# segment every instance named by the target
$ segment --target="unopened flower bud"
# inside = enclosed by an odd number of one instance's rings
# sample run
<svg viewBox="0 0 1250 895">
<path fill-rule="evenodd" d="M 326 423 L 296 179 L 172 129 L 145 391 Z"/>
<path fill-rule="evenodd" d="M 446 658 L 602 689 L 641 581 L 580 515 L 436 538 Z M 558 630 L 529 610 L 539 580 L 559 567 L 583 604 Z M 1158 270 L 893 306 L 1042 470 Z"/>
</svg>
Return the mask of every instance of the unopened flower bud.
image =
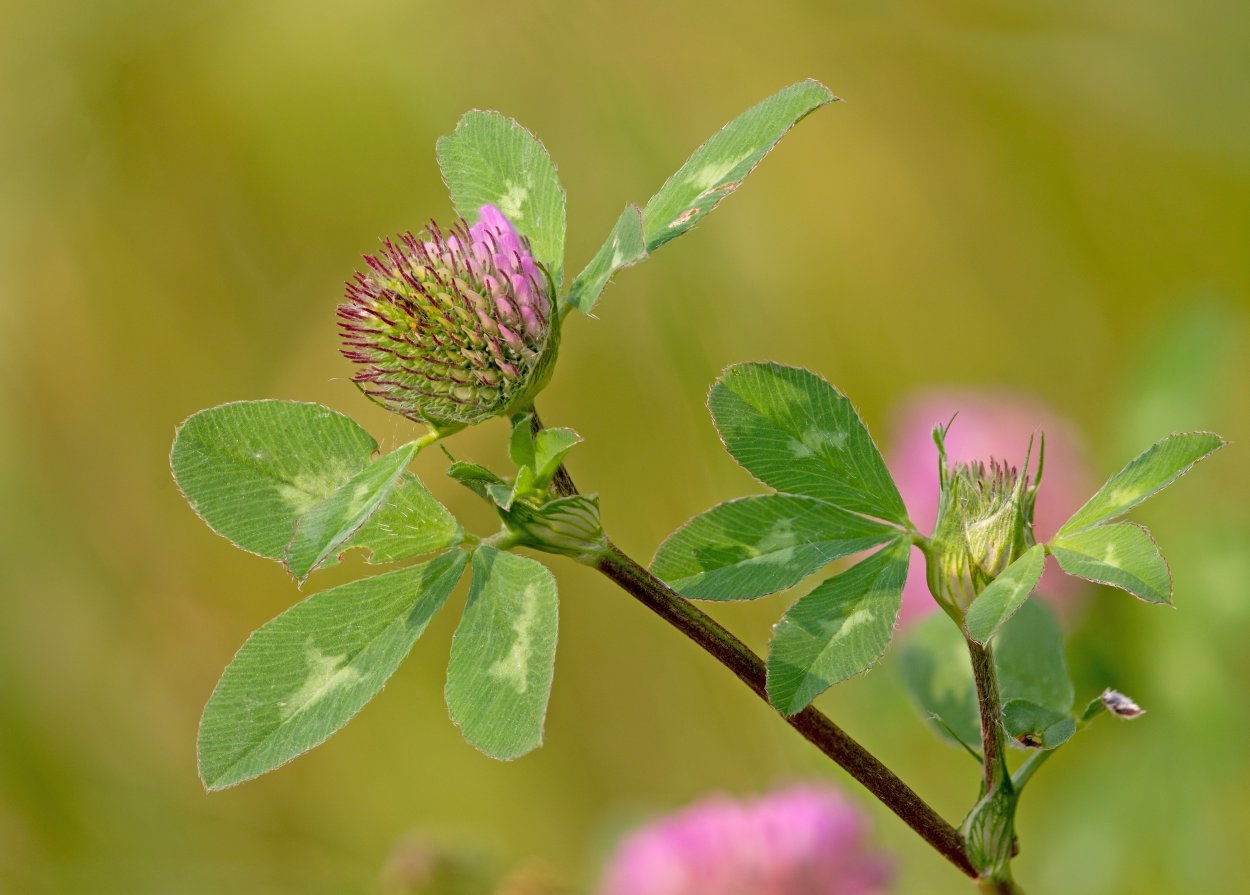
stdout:
<svg viewBox="0 0 1250 895">
<path fill-rule="evenodd" d="M 961 831 L 965 840 L 967 856 L 978 872 L 980 878 L 1000 881 L 1010 879 L 1010 862 L 1017 850 L 1014 826 L 1017 797 L 1008 779 L 1006 783 L 984 797 L 972 809 L 961 824 Z"/>
<path fill-rule="evenodd" d="M 396 242 L 386 241 L 380 255 L 364 257 L 368 268 L 347 284 L 346 300 L 338 308 L 344 356 L 361 367 L 352 378 L 367 396 L 396 413 L 443 428 L 457 428 L 508 413 L 529 403 L 550 377 L 558 341 L 558 320 L 548 276 L 531 255 L 528 243 L 495 206 L 482 206 L 479 221 L 471 225 L 460 219 L 446 232 L 433 223 L 421 235 L 406 234 Z"/>
<path fill-rule="evenodd" d="M 960 619 L 976 597 L 1016 559 L 1034 544 L 1032 525 L 1037 486 L 1029 481 L 1027 474 L 1001 462 L 961 464 L 948 467 L 942 441 L 943 429 L 935 432 L 940 456 L 940 499 L 937 519 L 933 533 L 926 547 L 927 579 L 931 592 L 948 613 Z"/>
<path fill-rule="evenodd" d="M 540 505 L 532 505 L 524 501 L 518 501 L 504 514 L 507 526 L 519 538 L 518 542 L 546 552 L 562 554 L 583 562 L 592 562 L 603 554 L 608 547 L 608 540 L 601 526 L 598 499 L 595 495 L 574 495 L 547 500 Z"/>
</svg>

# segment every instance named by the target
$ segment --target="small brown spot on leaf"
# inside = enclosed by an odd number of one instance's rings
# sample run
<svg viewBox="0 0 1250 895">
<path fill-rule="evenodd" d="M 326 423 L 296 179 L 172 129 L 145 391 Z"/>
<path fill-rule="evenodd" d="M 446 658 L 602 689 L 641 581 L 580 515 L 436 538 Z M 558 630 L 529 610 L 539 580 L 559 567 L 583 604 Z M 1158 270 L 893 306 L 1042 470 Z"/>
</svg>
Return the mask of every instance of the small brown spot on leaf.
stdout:
<svg viewBox="0 0 1250 895">
<path fill-rule="evenodd" d="M 692 206 L 684 211 L 674 220 L 667 226 L 671 229 L 685 225 L 688 222 L 702 210 L 697 206 Z"/>
<path fill-rule="evenodd" d="M 706 198 L 720 193 L 720 199 L 731 193 L 739 187 L 742 181 L 730 181 L 710 187 L 700 194 L 699 198 Z"/>
</svg>

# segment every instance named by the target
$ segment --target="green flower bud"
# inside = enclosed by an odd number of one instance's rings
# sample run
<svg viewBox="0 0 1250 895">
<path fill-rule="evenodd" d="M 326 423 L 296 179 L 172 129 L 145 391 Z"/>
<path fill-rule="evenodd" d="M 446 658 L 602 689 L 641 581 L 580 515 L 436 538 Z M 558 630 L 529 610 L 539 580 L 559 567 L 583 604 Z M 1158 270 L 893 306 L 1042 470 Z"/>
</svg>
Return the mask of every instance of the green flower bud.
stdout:
<svg viewBox="0 0 1250 895">
<path fill-rule="evenodd" d="M 965 840 L 968 858 L 982 879 L 1001 881 L 1010 880 L 1010 862 L 1017 850 L 1014 826 L 1014 817 L 1018 797 L 1008 781 L 993 792 L 983 797 L 973 808 L 961 824 L 961 832 Z"/>
<path fill-rule="evenodd" d="M 939 428 L 933 433 L 939 450 L 940 500 L 935 528 L 924 549 L 926 556 L 928 586 L 940 605 L 956 620 L 961 620 L 974 599 L 1016 559 L 1034 544 L 1033 521 L 1037 484 L 1029 481 L 1026 461 L 1024 474 L 1007 464 L 998 462 L 948 465 L 943 440 L 945 429 Z"/>
<path fill-rule="evenodd" d="M 550 378 L 558 345 L 559 323 L 549 279 L 530 253 L 528 243 L 496 207 L 481 208 L 479 221 L 471 226 L 461 219 L 446 233 L 433 224 L 419 236 L 408 233 L 396 243 L 387 240 L 380 256 L 366 256 L 367 269 L 347 284 L 346 301 L 338 307 L 344 357 L 361 366 L 353 379 L 366 395 L 391 411 L 442 429 L 457 429 L 527 406 Z"/>
<path fill-rule="evenodd" d="M 515 502 L 507 511 L 500 510 L 506 526 L 517 538 L 518 543 L 546 552 L 566 555 L 580 562 L 592 562 L 608 549 L 608 540 L 601 526 L 598 497 L 594 495 L 574 495 L 567 497 L 549 499 L 535 505 L 523 500 Z"/>
</svg>

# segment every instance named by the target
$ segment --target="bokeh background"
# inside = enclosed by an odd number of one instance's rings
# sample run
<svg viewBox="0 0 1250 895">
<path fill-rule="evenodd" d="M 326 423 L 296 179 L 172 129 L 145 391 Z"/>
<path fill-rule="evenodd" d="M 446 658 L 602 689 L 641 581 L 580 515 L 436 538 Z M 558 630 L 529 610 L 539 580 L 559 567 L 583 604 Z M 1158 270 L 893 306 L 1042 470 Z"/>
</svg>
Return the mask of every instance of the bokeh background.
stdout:
<svg viewBox="0 0 1250 895">
<path fill-rule="evenodd" d="M 575 426 L 588 440 L 571 461 L 579 483 L 600 493 L 613 537 L 642 558 L 691 513 L 756 488 L 720 449 L 703 406 L 707 387 L 728 362 L 768 358 L 815 368 L 849 393 L 887 444 L 894 408 L 918 390 L 943 385 L 1020 389 L 1072 418 L 1100 479 L 1164 432 L 1213 428 L 1238 443 L 1141 511 L 1173 562 L 1177 610 L 1149 607 L 1119 592 L 1095 591 L 1071 620 L 1070 657 L 1081 695 L 1114 683 L 1151 710 L 1133 726 L 1101 722 L 1064 749 L 1039 776 L 1022 806 L 1019 877 L 1034 893 L 1250 892 L 1249 515 L 1250 347 L 1250 7 L 1240 0 L 679 3 L 204 2 L 0 2 L 0 513 L 4 604 L 0 632 L 0 890 L 17 893 L 374 893 L 390 850 L 412 832 L 493 854 L 502 866 L 529 860 L 586 889 L 615 835 L 632 821 L 714 791 L 751 794 L 797 778 L 842 782 L 873 816 L 878 843 L 899 856 L 898 892 L 968 892 L 968 884 L 708 659 L 592 573 L 561 561 L 562 635 L 545 748 L 513 764 L 496 764 L 463 744 L 442 708 L 443 669 L 455 611 L 443 612 L 383 694 L 339 736 L 276 774 L 212 797 L 201 792 L 193 763 L 197 716 L 220 671 L 247 633 L 298 598 L 284 571 L 213 536 L 185 505 L 167 474 L 174 424 L 203 406 L 260 396 L 319 401 L 355 415 L 388 445 L 407 429 L 358 397 L 337 354 L 332 310 L 344 279 L 377 238 L 450 213 L 432 147 L 467 107 L 501 108 L 542 136 L 569 191 L 568 266 L 580 269 L 628 199 L 645 200 L 700 141 L 752 102 L 801 77 L 817 77 L 847 100 L 809 117 L 731 200 L 696 231 L 615 280 L 593 320 L 572 319 L 556 378 L 540 404 L 548 424 Z M 910 707 L 890 656 L 878 670 L 822 696 L 821 705 L 953 819 L 972 801 L 975 774 L 964 756 L 938 743 Z M 792 595 L 713 610 L 758 649 Z M 454 510 L 485 530 L 486 512 L 442 477 L 443 459 L 431 451 L 417 468 Z M 457 453 L 488 462 L 501 458 L 502 423 L 457 436 Z"/>
</svg>

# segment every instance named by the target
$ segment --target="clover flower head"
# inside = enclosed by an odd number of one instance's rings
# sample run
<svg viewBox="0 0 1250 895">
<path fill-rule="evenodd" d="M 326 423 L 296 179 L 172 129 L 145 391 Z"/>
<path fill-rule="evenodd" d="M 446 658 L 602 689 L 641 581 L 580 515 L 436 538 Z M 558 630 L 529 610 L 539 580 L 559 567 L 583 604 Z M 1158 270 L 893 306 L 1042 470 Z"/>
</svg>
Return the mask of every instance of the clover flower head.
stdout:
<svg viewBox="0 0 1250 895">
<path fill-rule="evenodd" d="M 345 300 L 338 309 L 343 355 L 360 367 L 352 378 L 366 395 L 393 412 L 443 428 L 457 428 L 509 413 L 529 403 L 551 376 L 559 331 L 551 283 L 530 252 L 529 244 L 496 206 L 485 205 L 473 225 L 459 219 L 447 231 L 432 222 L 423 233 L 385 241 L 381 254 L 365 256 L 366 269 L 348 281 Z"/>
<path fill-rule="evenodd" d="M 922 391 L 900 404 L 895 413 L 888 464 L 915 524 L 923 531 L 933 531 L 939 507 L 942 470 L 933 461 L 933 442 L 927 437 L 936 421 L 956 419 L 943 441 L 949 463 L 973 463 L 977 458 L 1012 456 L 1021 450 L 1034 433 L 1045 432 L 1045 488 L 1038 492 L 1034 513 L 1034 530 L 1037 541 L 1046 541 L 1078 509 L 1094 485 L 1082 439 L 1073 422 L 1030 394 L 1015 391 L 941 388 Z M 912 562 L 904 590 L 901 621 L 906 624 L 937 608 L 926 581 L 926 562 Z M 1084 585 L 1056 568 L 1047 568 L 1038 589 L 1041 596 L 1060 608 L 1072 609 Z"/>
<path fill-rule="evenodd" d="M 947 427 L 938 427 L 933 434 L 938 447 L 940 495 L 937 519 L 932 535 L 925 548 L 929 589 L 945 610 L 959 618 L 983 590 L 1034 543 L 1033 518 L 1038 485 L 1026 473 L 998 460 L 948 464 L 944 442 Z"/>
<path fill-rule="evenodd" d="M 738 801 L 723 797 L 713 797 L 635 832 L 622 843 L 609 865 L 598 895 L 852 895 L 880 895 L 890 876 L 890 864 L 868 847 L 866 820 L 838 792 L 829 789 L 799 786 L 752 801 Z"/>
</svg>

